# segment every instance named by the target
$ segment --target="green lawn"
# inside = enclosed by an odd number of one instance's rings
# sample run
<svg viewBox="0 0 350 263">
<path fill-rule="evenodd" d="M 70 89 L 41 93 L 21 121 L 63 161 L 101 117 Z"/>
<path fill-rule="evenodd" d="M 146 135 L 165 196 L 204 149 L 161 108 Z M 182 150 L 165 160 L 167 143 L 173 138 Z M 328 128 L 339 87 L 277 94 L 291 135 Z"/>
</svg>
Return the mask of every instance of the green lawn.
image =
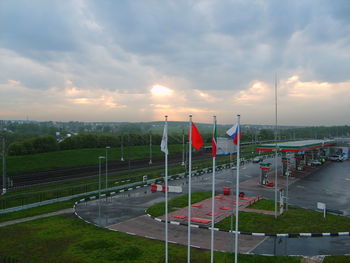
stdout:
<svg viewBox="0 0 350 263">
<path fill-rule="evenodd" d="M 56 263 L 91 263 L 128 262 L 142 263 L 147 262 L 152 262 L 159 263 L 164 262 L 164 243 L 159 241 L 129 235 L 98 228 L 92 225 L 86 223 L 76 218 L 61 215 L 0 228 L 0 233 L 1 239 L 0 246 L 0 250 L 3 255 L 10 256 L 27 263 L 35 262 L 36 263 L 47 262 Z M 300 258 L 290 257 L 268 257 L 253 255 L 239 255 L 239 263 L 296 263 L 300 261 Z M 173 244 L 169 244 L 169 262 L 186 262 L 187 254 L 187 247 Z M 201 263 L 210 261 L 210 252 L 205 250 L 191 249 L 191 263 Z M 227 253 L 215 252 L 215 262 L 231 262 L 232 256 Z"/>
<path fill-rule="evenodd" d="M 188 206 L 188 195 L 183 195 L 172 199 L 168 201 L 168 211 L 171 212 L 177 210 L 178 208 L 182 208 Z M 154 205 L 148 208 L 146 212 L 155 217 L 164 215 L 165 213 L 165 202 L 161 202 Z M 191 198 L 191 203 L 193 204 L 209 198 L 210 196 L 211 198 L 211 193 L 205 192 L 195 192 L 197 193 L 192 193 Z"/>
<path fill-rule="evenodd" d="M 275 220 L 274 215 L 266 215 L 257 213 L 239 212 L 239 230 L 249 232 L 280 233 L 311 233 L 334 232 L 348 232 L 350 229 L 350 218 L 328 214 L 324 220 L 323 214 L 316 211 L 303 209 L 294 207 L 290 207 L 288 211 L 285 212 Z M 261 200 L 256 203 L 255 207 L 260 207 L 264 209 L 274 203 L 274 201 L 266 200 Z M 215 225 L 220 228 L 229 229 L 230 227 L 230 218 L 227 218 Z M 259 205 L 260 201 L 263 205 Z"/>
<path fill-rule="evenodd" d="M 45 186 L 36 186 L 26 189 L 8 192 L 6 195 L 0 196 L 0 209 L 23 205 L 66 196 L 98 190 L 98 178 L 88 179 L 71 182 Z M 109 181 L 108 186 L 110 187 L 142 181 L 142 176 L 147 175 L 149 179 L 160 177 L 160 174 L 164 172 L 164 169 L 147 168 L 149 169 L 140 170 L 132 172 L 126 171 L 119 173 L 109 175 Z M 172 175 L 184 172 L 184 167 L 180 166 L 169 166 L 169 175 Z M 105 187 L 104 175 L 102 178 L 102 189 L 106 188 Z M 119 184 L 115 184 L 118 180 Z M 126 181 L 123 183 L 120 181 Z"/>
<path fill-rule="evenodd" d="M 49 213 L 68 208 L 72 208 L 74 204 L 78 199 L 74 199 L 68 201 L 55 203 L 42 206 L 14 212 L 4 214 L 0 214 L 0 222 L 2 222 L 23 218 Z"/>
<path fill-rule="evenodd" d="M 248 208 L 264 210 L 275 211 L 275 205 L 274 201 L 266 200 L 267 199 L 263 199 L 256 202 L 252 204 L 253 205 L 248 206 Z"/>
<path fill-rule="evenodd" d="M 349 263 L 350 261 L 350 256 L 333 256 L 329 257 L 326 257 L 324 261 L 322 262 L 325 263 Z"/>
<path fill-rule="evenodd" d="M 7 156 L 7 175 L 16 174 L 25 172 L 42 171 L 53 169 L 92 165 L 98 165 L 98 156 L 105 156 L 105 148 L 92 148 L 90 149 L 84 149 L 68 150 L 44 153 L 19 156 Z M 149 158 L 149 148 L 148 144 L 143 146 L 134 146 L 124 147 L 123 152 L 124 152 L 123 156 L 125 160 L 131 160 Z M 110 160 L 121 160 L 121 148 L 110 148 L 108 154 Z M 169 145 L 169 155 L 182 153 L 182 144 L 177 144 L 173 145 Z M 152 145 L 152 157 L 157 158 L 165 155 L 160 150 L 160 145 Z M 227 156 L 218 156 L 217 160 L 219 165 L 222 162 L 227 162 L 229 157 Z M 0 162 L 0 172 L 2 169 L 2 162 Z M 253 146 L 245 146 L 251 148 Z"/>
<path fill-rule="evenodd" d="M 42 201 L 86 192 L 98 190 L 98 181 L 97 177 L 92 179 L 87 179 L 70 182 L 44 186 L 34 186 L 32 187 L 9 192 L 5 195 L 0 197 L 0 209 L 23 205 Z M 108 177 L 109 179 L 108 186 L 111 187 L 133 182 L 137 182 L 142 181 L 143 175 L 147 175 L 148 179 L 157 178 L 164 172 L 164 168 L 154 168 L 150 167 L 141 170 L 133 171 L 132 170 L 115 173 L 110 173 Z M 173 175 L 185 172 L 185 167 L 177 164 L 169 166 L 169 175 Z M 212 161 L 208 160 L 209 161 L 201 161 L 193 162 L 193 170 L 209 167 Z M 217 159 L 222 163 L 227 163 L 227 157 L 221 157 Z M 105 187 L 104 175 L 102 178 L 102 187 Z M 130 181 L 122 183 L 121 182 L 129 179 Z M 114 183 L 118 180 L 118 184 Z"/>
<path fill-rule="evenodd" d="M 95 148 L 93 149 L 86 149 L 68 150 L 44 153 L 19 156 L 8 156 L 7 161 L 7 174 L 14 174 L 32 171 L 43 171 L 52 169 L 72 167 L 91 165 L 98 165 L 98 156 L 105 155 L 105 148 Z M 128 147 L 124 147 L 124 160 L 132 160 L 145 158 L 149 158 L 149 146 L 130 146 Z M 111 148 L 109 151 L 109 160 L 121 160 L 121 152 L 120 148 Z M 182 147 L 181 143 L 176 145 L 169 145 L 169 150 L 170 154 L 182 153 Z M 152 150 L 152 155 L 154 158 L 163 156 L 165 154 L 160 151 L 160 147 L 157 145 L 153 145 Z M 0 170 L 2 170 L 2 163 L 0 163 Z"/>
</svg>

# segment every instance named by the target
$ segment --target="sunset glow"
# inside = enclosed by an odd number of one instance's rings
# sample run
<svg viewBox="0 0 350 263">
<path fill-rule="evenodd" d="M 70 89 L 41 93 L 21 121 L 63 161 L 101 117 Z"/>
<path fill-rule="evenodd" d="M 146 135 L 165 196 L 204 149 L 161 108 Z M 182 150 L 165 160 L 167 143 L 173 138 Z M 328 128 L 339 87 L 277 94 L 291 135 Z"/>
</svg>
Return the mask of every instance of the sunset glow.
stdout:
<svg viewBox="0 0 350 263">
<path fill-rule="evenodd" d="M 174 91 L 164 86 L 160 85 L 156 84 L 158 85 L 154 85 L 151 90 L 152 95 L 157 96 L 168 96 L 172 94 L 173 92 Z"/>
</svg>

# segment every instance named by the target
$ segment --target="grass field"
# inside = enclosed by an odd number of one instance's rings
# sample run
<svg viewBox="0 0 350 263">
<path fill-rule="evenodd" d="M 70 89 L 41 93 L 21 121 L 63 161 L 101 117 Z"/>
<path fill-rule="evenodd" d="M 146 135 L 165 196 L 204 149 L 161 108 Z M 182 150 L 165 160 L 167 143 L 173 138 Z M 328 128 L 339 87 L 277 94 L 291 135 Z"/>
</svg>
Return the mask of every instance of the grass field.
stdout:
<svg viewBox="0 0 350 263">
<path fill-rule="evenodd" d="M 308 233 L 337 232 L 347 232 L 350 228 L 350 218 L 328 214 L 325 220 L 323 214 L 312 210 L 308 210 L 294 207 L 290 207 L 284 214 L 275 219 L 273 215 L 268 215 L 257 213 L 240 212 L 239 215 L 240 219 L 239 230 L 247 232 L 281 233 Z M 169 211 L 174 211 L 178 208 L 186 207 L 188 203 L 187 195 L 183 195 L 169 201 Z M 274 205 L 274 201 L 264 199 L 257 202 L 252 206 L 256 209 L 273 210 Z M 147 212 L 154 216 L 159 216 L 164 215 L 164 202 L 148 207 Z M 192 204 L 211 197 L 211 193 L 205 192 L 192 193 Z M 216 227 L 224 229 L 230 229 L 230 217 L 229 217 L 216 224 Z"/>
<path fill-rule="evenodd" d="M 97 228 L 78 219 L 67 216 L 54 216 L 33 221 L 0 228 L 0 234 L 2 241 L 0 244 L 0 250 L 3 255 L 9 256 L 27 263 L 39 263 L 43 262 L 60 263 L 89 263 L 132 262 L 139 263 L 150 262 L 160 263 L 164 262 L 164 243 L 162 242 Z M 300 258 L 288 257 L 268 257 L 253 255 L 239 255 L 239 263 L 296 263 L 300 261 Z M 178 245 L 169 244 L 169 262 L 186 262 L 187 254 L 187 247 Z M 210 261 L 210 252 L 205 250 L 191 249 L 191 263 L 201 263 Z M 232 256 L 227 253 L 215 252 L 215 262 L 232 262 Z"/>
<path fill-rule="evenodd" d="M 44 214 L 57 211 L 68 208 L 72 208 L 74 204 L 78 199 L 74 199 L 72 200 L 50 204 L 42 206 L 14 212 L 4 214 L 0 214 L 0 223 L 17 219 L 35 216 L 38 215 Z"/>
<path fill-rule="evenodd" d="M 326 257 L 322 263 L 349 263 L 350 261 L 350 256 L 333 256 L 329 257 Z"/>
<path fill-rule="evenodd" d="M 91 179 L 86 179 L 63 183 L 58 183 L 53 185 L 41 186 L 34 186 L 30 188 L 21 189 L 9 192 L 5 195 L 0 197 L 0 209 L 23 205 L 42 201 L 86 192 L 98 190 L 98 178 L 93 178 Z M 143 175 L 147 175 L 149 179 L 160 177 L 163 172 L 164 174 L 164 168 L 154 168 L 150 167 L 142 170 L 132 171 L 133 170 L 114 173 L 110 173 L 108 177 L 108 187 L 119 186 L 123 184 L 142 181 Z M 211 164 L 211 160 L 205 160 L 203 161 L 197 161 L 192 163 L 193 170 L 209 167 Z M 180 165 L 171 165 L 169 168 L 169 176 L 185 172 L 185 167 Z M 218 165 L 228 162 L 228 158 L 224 156 L 217 158 Z M 103 174 L 102 181 L 102 188 L 105 188 L 105 177 Z M 124 180 L 130 180 L 127 182 L 121 183 Z M 119 184 L 115 184 L 118 180 Z"/>
<path fill-rule="evenodd" d="M 188 195 L 183 195 L 172 199 L 168 201 L 168 209 L 169 213 L 178 209 L 178 208 L 182 208 L 188 206 Z M 147 213 L 148 213 L 153 216 L 159 216 L 164 215 L 165 211 L 165 202 L 161 202 L 154 205 L 147 209 Z M 211 193 L 205 192 L 196 192 L 191 195 L 191 203 L 193 204 L 199 202 L 208 198 L 211 197 Z"/>
<path fill-rule="evenodd" d="M 103 148 L 97 148 L 93 149 L 83 149 L 59 151 L 46 153 L 18 156 L 8 156 L 7 161 L 7 174 L 14 174 L 32 171 L 43 171 L 52 169 L 74 167 L 81 166 L 94 165 L 98 165 L 98 156 L 104 156 L 106 150 Z M 145 158 L 149 158 L 149 146 L 131 146 L 127 147 L 124 147 L 124 160 L 132 160 Z M 111 148 L 108 152 L 109 160 L 121 160 L 121 148 Z M 177 145 L 169 145 L 169 150 L 170 154 L 182 153 L 182 144 Z M 157 144 L 152 147 L 152 158 L 160 157 L 164 155 Z M 0 170 L 2 170 L 2 161 L 0 164 Z"/>
<path fill-rule="evenodd" d="M 17 174 L 26 172 L 43 171 L 54 169 L 93 165 L 98 165 L 98 156 L 105 156 L 105 148 L 92 148 L 90 149 L 84 149 L 68 150 L 44 153 L 19 156 L 7 156 L 7 174 Z M 123 156 L 125 160 L 134 160 L 138 159 L 149 158 L 150 153 L 148 144 L 143 146 L 129 146 L 123 148 Z M 119 161 L 121 158 L 121 148 L 112 148 L 108 150 L 109 160 L 115 160 Z M 182 144 L 168 145 L 170 155 L 182 153 Z M 165 155 L 160 150 L 160 145 L 152 145 L 152 158 L 157 158 Z M 249 158 L 257 154 L 250 154 L 255 150 L 255 145 L 245 146 L 244 151 L 251 153 L 245 157 Z M 218 156 L 218 160 L 223 159 L 228 160 L 228 156 L 223 158 Z M 0 172 L 2 169 L 2 162 L 0 162 Z"/>
<path fill-rule="evenodd" d="M 346 217 L 333 215 L 331 214 L 327 215 L 326 219 L 323 218 L 323 214 L 316 211 L 303 209 L 290 206 L 289 211 L 285 211 L 282 215 L 275 219 L 273 215 L 266 215 L 257 213 L 239 212 L 239 230 L 249 232 L 280 233 L 311 233 L 334 232 L 347 232 L 350 228 L 350 218 Z M 264 209 L 273 205 L 274 201 L 266 200 L 257 201 L 255 207 L 257 210 L 259 206 Z M 225 229 L 230 229 L 230 218 L 226 218 L 215 226 Z M 259 205 L 260 201 L 262 205 Z"/>
<path fill-rule="evenodd" d="M 263 200 L 259 200 L 259 202 L 256 202 L 249 206 L 248 208 L 264 210 L 275 211 L 275 205 L 274 201 L 267 200 L 265 199 L 261 199 Z"/>
</svg>

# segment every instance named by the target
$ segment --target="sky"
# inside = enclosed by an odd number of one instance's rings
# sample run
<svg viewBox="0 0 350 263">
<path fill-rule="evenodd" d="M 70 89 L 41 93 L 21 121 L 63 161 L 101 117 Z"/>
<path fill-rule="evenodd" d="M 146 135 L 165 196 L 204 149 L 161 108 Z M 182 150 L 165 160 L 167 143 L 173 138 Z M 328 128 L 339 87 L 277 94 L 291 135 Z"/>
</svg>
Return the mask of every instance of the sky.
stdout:
<svg viewBox="0 0 350 263">
<path fill-rule="evenodd" d="M 128 121 L 133 122 L 162 121 L 167 114 L 170 121 L 187 121 L 190 113 L 194 122 L 211 123 L 213 114 L 217 116 L 218 123 L 227 124 L 235 122 L 237 113 L 241 115 L 241 122 L 247 124 L 273 124 L 275 120 L 275 84 L 277 88 L 278 121 L 279 125 L 349 125 L 350 107 L 350 0 L 310 0 L 306 1 L 282 0 L 236 0 L 232 1 L 220 0 L 102 0 L 0 0 L 0 119 L 8 120 L 71 121 Z"/>
</svg>

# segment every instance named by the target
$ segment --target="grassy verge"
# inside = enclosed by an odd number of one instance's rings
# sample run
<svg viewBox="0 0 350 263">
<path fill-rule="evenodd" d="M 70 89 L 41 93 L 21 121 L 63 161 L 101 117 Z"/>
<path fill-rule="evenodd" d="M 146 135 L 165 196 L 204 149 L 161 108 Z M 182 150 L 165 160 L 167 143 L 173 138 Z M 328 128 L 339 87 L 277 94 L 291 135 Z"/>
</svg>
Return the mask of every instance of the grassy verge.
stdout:
<svg viewBox="0 0 350 263">
<path fill-rule="evenodd" d="M 275 211 L 275 206 L 274 201 L 272 201 L 263 199 L 256 202 L 254 203 L 248 207 L 248 208 L 264 210 L 273 211 Z"/>
<path fill-rule="evenodd" d="M 132 262 L 136 263 L 151 262 L 159 263 L 164 262 L 164 243 L 162 242 L 97 228 L 80 220 L 66 216 L 55 216 L 15 225 L 0 228 L 0 235 L 2 238 L 0 245 L 0 250 L 3 254 L 28 263 L 34 262 L 38 263 L 45 262 L 85 263 L 96 262 L 106 263 L 113 262 Z M 300 261 L 300 258 L 283 257 L 268 257 L 253 255 L 239 255 L 239 262 L 244 263 L 296 263 Z M 186 262 L 187 254 L 187 247 L 173 244 L 169 244 L 169 262 Z M 205 250 L 191 249 L 191 263 L 210 262 L 210 252 Z M 215 262 L 228 262 L 232 260 L 232 256 L 227 253 L 215 252 Z"/>
<path fill-rule="evenodd" d="M 290 207 L 284 214 L 275 219 L 273 215 L 266 215 L 257 213 L 239 212 L 240 220 L 239 231 L 274 233 L 308 233 L 337 232 L 347 232 L 350 228 L 350 218 L 328 214 L 325 220 L 323 214 L 318 212 L 294 207 Z M 226 229 L 230 229 L 230 218 L 226 218 L 215 226 Z M 273 203 L 273 201 L 265 200 L 262 206 L 264 209 L 270 205 L 265 204 L 269 202 Z"/>
<path fill-rule="evenodd" d="M 330 257 L 326 257 L 323 262 L 324 263 L 349 263 L 350 261 L 350 256 L 332 256 Z"/>
<path fill-rule="evenodd" d="M 52 152 L 19 156 L 8 156 L 6 161 L 7 163 L 7 174 L 12 175 L 27 172 L 43 171 L 61 168 L 67 168 L 80 166 L 97 165 L 98 163 L 98 156 L 105 156 L 105 148 L 92 148 L 90 149 L 83 149 L 67 150 Z M 142 146 L 125 146 L 123 149 L 123 156 L 125 160 L 132 160 L 149 158 L 149 145 L 144 145 Z M 121 148 L 111 148 L 108 152 L 109 160 L 121 160 Z M 170 154 L 177 154 L 182 153 L 182 144 L 168 145 Z M 164 155 L 160 150 L 159 145 L 152 145 L 152 157 L 155 158 L 161 157 Z M 254 146 L 250 145 L 243 148 L 249 152 L 249 155 L 245 155 L 246 158 L 256 155 L 250 153 L 254 151 Z M 2 170 L 2 164 L 0 161 L 0 170 Z M 223 159 L 228 160 L 227 156 Z"/>
<path fill-rule="evenodd" d="M 29 204 L 76 194 L 84 193 L 98 190 L 98 181 L 97 177 L 92 179 L 87 179 L 66 183 L 58 183 L 54 185 L 42 186 L 36 186 L 29 188 L 8 192 L 5 196 L 0 196 L 0 209 L 2 209 Z M 143 170 L 133 171 L 131 170 L 113 174 L 109 174 L 109 178 L 108 187 L 118 186 L 123 184 L 142 181 L 142 175 L 147 175 L 148 179 L 157 178 L 164 172 L 164 169 L 155 169 L 151 167 Z M 201 161 L 193 162 L 193 169 L 199 169 L 206 168 L 211 166 L 211 160 Z M 174 165 L 169 167 L 169 174 L 173 175 L 184 172 L 185 170 L 184 166 Z M 230 157 L 226 156 L 221 156 L 217 158 L 217 165 L 228 163 Z M 101 149 L 84 149 L 79 151 L 88 151 L 90 156 L 93 152 L 94 157 L 99 154 L 95 150 L 101 151 Z M 102 181 L 102 186 L 105 187 L 104 175 Z M 70 151 L 76 153 L 73 155 L 77 155 L 77 151 Z M 119 183 L 115 184 L 117 180 Z M 57 154 L 55 153 L 48 153 L 51 154 Z M 128 182 L 122 182 L 123 180 Z M 40 163 L 37 159 L 38 164 Z"/>
<path fill-rule="evenodd" d="M 66 183 L 43 186 L 36 186 L 29 188 L 9 192 L 5 195 L 0 197 L 0 209 L 18 206 L 57 198 L 77 194 L 98 190 L 98 181 L 97 177 L 92 179 L 87 179 Z M 129 183 L 142 181 L 143 175 L 147 175 L 149 179 L 160 177 L 161 174 L 164 173 L 164 169 L 150 167 L 142 170 L 134 171 L 128 171 L 112 174 L 112 173 L 108 175 L 109 180 L 108 185 L 109 187 L 118 186 Z M 169 175 L 174 175 L 185 171 L 185 167 L 178 165 L 173 165 L 169 167 Z M 198 169 L 205 168 L 210 166 L 210 160 L 206 161 L 198 161 L 193 163 L 193 169 Z M 221 157 L 217 159 L 223 163 L 227 163 L 227 157 Z M 104 175 L 102 178 L 102 186 L 105 187 Z M 118 180 L 119 184 L 115 184 Z M 127 182 L 121 182 L 127 180 Z"/>
<path fill-rule="evenodd" d="M 169 212 L 171 212 L 184 207 L 188 206 L 188 195 L 183 195 L 172 199 L 168 201 Z M 164 215 L 165 211 L 165 202 L 161 202 L 163 203 L 158 203 L 148 208 L 146 212 L 153 216 L 160 216 Z M 191 203 L 193 204 L 199 202 L 208 198 L 211 197 L 211 193 L 205 192 L 196 192 L 191 195 Z"/>
<path fill-rule="evenodd" d="M 98 190 L 98 179 L 94 178 L 95 179 L 86 179 L 67 183 L 44 186 L 35 186 L 28 189 L 22 189 L 17 191 L 9 192 L 5 195 L 0 197 L 0 209 L 2 209 L 48 200 L 66 196 L 94 191 Z M 127 171 L 116 174 L 110 174 L 108 186 L 111 187 L 116 186 L 120 186 L 134 182 L 138 182 L 142 181 L 142 176 L 147 174 L 148 179 L 157 178 L 165 171 L 162 169 L 149 169 L 137 171 L 131 174 Z M 184 167 L 172 166 L 174 167 L 169 167 L 169 175 L 184 172 Z M 105 184 L 104 177 L 103 177 L 102 185 L 104 190 Z M 117 180 L 119 184 L 116 184 Z"/>
<path fill-rule="evenodd" d="M 94 148 L 90 149 L 84 149 L 68 150 L 44 153 L 19 156 L 7 156 L 7 175 L 33 171 L 42 171 L 60 168 L 64 168 L 81 166 L 94 165 L 98 165 L 98 156 L 105 156 L 105 148 Z M 130 146 L 123 149 L 124 154 L 123 156 L 125 160 L 131 160 L 147 158 L 149 157 L 149 146 Z M 111 148 L 108 153 L 109 160 L 121 160 L 121 148 Z M 182 153 L 182 144 L 177 145 L 169 145 L 169 151 L 171 154 Z M 155 158 L 163 156 L 158 145 L 154 145 L 152 148 L 152 156 Z M 0 163 L 0 171 L 2 168 L 2 163 Z"/>
<path fill-rule="evenodd" d="M 49 213 L 68 208 L 72 208 L 74 204 L 77 199 L 73 199 L 75 200 L 72 200 L 61 202 L 56 203 L 42 206 L 24 210 L 20 211 L 3 214 L 0 214 L 0 222 L 4 222 L 17 219 L 35 216 L 38 215 Z"/>
</svg>

